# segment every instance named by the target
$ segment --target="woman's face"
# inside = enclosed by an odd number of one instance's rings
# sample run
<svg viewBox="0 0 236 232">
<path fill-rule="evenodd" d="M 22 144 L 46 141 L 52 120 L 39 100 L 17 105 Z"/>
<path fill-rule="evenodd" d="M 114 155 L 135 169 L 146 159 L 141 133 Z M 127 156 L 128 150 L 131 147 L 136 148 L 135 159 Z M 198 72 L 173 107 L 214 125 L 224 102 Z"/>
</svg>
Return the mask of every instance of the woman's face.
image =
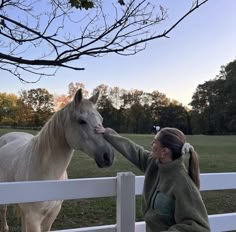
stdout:
<svg viewBox="0 0 236 232">
<path fill-rule="evenodd" d="M 158 139 L 158 134 L 160 133 L 156 134 L 152 143 L 152 154 L 153 158 L 157 159 L 161 159 L 163 155 L 163 148 L 159 140 Z"/>
</svg>

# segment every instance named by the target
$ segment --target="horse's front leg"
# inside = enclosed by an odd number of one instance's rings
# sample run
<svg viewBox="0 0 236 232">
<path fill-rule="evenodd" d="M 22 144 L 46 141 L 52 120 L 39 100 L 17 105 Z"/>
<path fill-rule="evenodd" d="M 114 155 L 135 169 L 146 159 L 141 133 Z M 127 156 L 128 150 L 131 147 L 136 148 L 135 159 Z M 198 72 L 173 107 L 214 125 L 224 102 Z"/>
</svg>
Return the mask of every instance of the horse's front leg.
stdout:
<svg viewBox="0 0 236 232">
<path fill-rule="evenodd" d="M 25 224 L 23 225 L 22 226 L 22 231 L 25 232 L 41 232 L 41 228 L 40 223 L 41 225 L 41 218 L 36 215 L 32 215 L 32 214 L 30 215 L 26 215 L 22 217 L 24 217 L 22 221 Z"/>
<path fill-rule="evenodd" d="M 56 218 L 59 213 L 61 208 L 62 202 L 60 202 L 60 203 L 49 211 L 43 220 L 41 224 L 41 230 L 42 232 L 46 232 L 51 230 L 51 227 Z"/>
<path fill-rule="evenodd" d="M 7 225 L 7 220 L 6 215 L 7 217 L 6 213 L 7 215 L 7 205 L 3 205 L 1 208 L 1 216 L 2 222 L 1 231 L 4 232 L 8 232 L 9 230 L 8 223 Z"/>
<path fill-rule="evenodd" d="M 7 213 L 7 205 L 3 205 L 2 207 L 1 205 L 1 217 L 2 221 L 1 232 L 7 232 L 9 231 L 9 227 L 8 227 L 6 215 Z"/>
</svg>

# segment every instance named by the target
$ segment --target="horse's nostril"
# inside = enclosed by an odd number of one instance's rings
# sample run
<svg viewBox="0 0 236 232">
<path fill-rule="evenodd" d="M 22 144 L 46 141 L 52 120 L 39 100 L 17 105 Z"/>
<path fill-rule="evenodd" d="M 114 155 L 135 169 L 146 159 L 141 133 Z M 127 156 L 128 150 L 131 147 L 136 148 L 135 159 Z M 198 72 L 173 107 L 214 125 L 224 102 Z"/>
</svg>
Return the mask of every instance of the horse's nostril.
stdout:
<svg viewBox="0 0 236 232">
<path fill-rule="evenodd" d="M 110 164 L 110 159 L 108 153 L 105 152 L 104 155 L 104 163 L 106 164 Z"/>
</svg>

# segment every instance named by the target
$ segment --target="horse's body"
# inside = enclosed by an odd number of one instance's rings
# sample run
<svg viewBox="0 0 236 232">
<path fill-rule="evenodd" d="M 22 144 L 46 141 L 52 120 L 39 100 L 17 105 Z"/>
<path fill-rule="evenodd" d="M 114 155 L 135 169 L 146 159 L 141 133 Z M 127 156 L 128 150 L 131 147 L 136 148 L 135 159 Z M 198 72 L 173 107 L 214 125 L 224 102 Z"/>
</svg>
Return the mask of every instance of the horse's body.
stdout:
<svg viewBox="0 0 236 232">
<path fill-rule="evenodd" d="M 3 135 L 0 139 L 0 182 L 15 181 L 44 180 L 62 180 L 67 179 L 67 175 L 66 170 L 72 157 L 74 149 L 81 150 L 85 152 L 94 159 L 99 167 L 111 166 L 114 155 L 112 149 L 102 136 L 94 133 L 94 128 L 97 124 L 102 123 L 102 118 L 96 110 L 94 106 L 98 96 L 94 96 L 88 100 L 82 98 L 82 93 L 80 89 L 76 95 L 74 100 L 62 109 L 54 114 L 53 116 L 36 136 L 30 134 L 19 132 L 14 132 Z M 40 232 L 49 231 L 51 226 L 59 212 L 61 207 L 62 201 L 51 201 L 46 202 L 18 204 L 18 208 L 21 216 L 22 232 Z M 2 206 L 2 232 L 8 232 L 8 227 L 6 217 L 6 206 Z"/>
</svg>

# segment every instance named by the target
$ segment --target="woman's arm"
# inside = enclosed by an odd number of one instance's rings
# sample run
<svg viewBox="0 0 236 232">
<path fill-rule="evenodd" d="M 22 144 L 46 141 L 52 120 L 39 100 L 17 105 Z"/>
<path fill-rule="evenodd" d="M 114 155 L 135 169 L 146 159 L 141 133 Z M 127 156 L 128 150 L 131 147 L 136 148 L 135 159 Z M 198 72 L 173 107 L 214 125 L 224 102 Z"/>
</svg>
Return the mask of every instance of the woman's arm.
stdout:
<svg viewBox="0 0 236 232">
<path fill-rule="evenodd" d="M 137 144 L 125 137 L 121 136 L 111 128 L 106 128 L 106 129 L 102 126 L 100 125 L 95 128 L 96 133 L 102 133 L 104 134 L 104 138 L 118 151 L 141 170 L 141 171 L 145 172 L 146 168 L 147 167 L 150 160 L 151 160 L 150 151 L 145 150 L 143 147 Z"/>
</svg>

